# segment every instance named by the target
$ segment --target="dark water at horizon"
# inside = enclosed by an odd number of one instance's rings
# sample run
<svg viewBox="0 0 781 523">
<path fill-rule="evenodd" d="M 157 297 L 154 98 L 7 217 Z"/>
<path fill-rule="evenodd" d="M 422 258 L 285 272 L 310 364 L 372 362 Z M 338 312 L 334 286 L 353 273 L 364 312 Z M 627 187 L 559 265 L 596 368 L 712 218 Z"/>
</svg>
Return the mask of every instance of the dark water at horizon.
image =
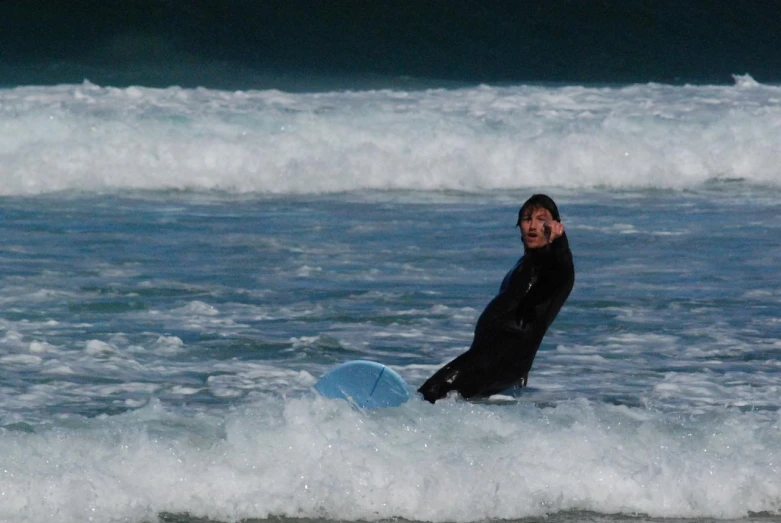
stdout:
<svg viewBox="0 0 781 523">
<path fill-rule="evenodd" d="M 350 0 L 332 2 L 231 0 L 188 2 L 169 0 L 79 1 L 13 0 L 0 3 L 0 85 L 81 83 L 85 78 L 100 85 L 201 86 L 224 89 L 273 88 L 303 90 L 355 87 L 415 87 L 438 84 L 515 83 L 620 84 L 653 82 L 730 84 L 734 74 L 749 74 L 761 83 L 781 82 L 781 10 L 778 2 L 672 1 L 616 1 L 479 2 L 474 0 L 366 2 Z"/>
</svg>

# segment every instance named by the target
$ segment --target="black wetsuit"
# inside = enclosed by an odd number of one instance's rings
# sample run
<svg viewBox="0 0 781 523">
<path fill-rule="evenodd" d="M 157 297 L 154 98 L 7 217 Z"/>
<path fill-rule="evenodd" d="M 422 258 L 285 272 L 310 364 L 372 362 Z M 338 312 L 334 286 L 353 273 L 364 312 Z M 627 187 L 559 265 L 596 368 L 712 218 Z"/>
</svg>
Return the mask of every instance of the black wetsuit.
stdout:
<svg viewBox="0 0 781 523">
<path fill-rule="evenodd" d="M 433 403 L 455 389 L 463 398 L 485 397 L 522 384 L 532 365 L 533 360 L 546 332 L 569 295 L 574 283 L 574 266 L 567 238 L 565 233 L 549 245 L 538 249 L 528 250 L 503 280 L 499 293 L 487 306 L 478 319 L 472 344 L 469 350 L 446 365 L 425 382 L 419 389 L 425 399 Z"/>
</svg>

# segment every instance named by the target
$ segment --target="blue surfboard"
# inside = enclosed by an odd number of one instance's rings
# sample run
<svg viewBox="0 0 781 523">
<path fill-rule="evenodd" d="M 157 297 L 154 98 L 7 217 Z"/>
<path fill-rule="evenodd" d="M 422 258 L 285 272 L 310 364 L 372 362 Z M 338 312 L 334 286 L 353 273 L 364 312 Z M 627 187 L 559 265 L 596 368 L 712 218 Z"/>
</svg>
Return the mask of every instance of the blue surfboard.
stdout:
<svg viewBox="0 0 781 523">
<path fill-rule="evenodd" d="M 323 397 L 347 400 L 352 406 L 364 409 L 370 409 L 399 406 L 409 399 L 409 388 L 403 378 L 391 369 L 379 363 L 365 360 L 352 360 L 339 365 L 325 374 L 315 383 L 314 387 Z"/>
</svg>

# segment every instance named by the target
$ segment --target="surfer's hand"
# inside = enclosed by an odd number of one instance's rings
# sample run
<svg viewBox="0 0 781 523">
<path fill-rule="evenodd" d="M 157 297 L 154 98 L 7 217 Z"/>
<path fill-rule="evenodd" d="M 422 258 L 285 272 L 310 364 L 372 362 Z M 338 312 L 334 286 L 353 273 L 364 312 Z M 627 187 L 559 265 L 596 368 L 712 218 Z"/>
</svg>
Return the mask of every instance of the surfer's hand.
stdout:
<svg viewBox="0 0 781 523">
<path fill-rule="evenodd" d="M 564 232 L 564 227 L 562 223 L 557 221 L 546 221 L 543 226 L 543 230 L 547 243 L 551 243 L 561 236 Z"/>
</svg>

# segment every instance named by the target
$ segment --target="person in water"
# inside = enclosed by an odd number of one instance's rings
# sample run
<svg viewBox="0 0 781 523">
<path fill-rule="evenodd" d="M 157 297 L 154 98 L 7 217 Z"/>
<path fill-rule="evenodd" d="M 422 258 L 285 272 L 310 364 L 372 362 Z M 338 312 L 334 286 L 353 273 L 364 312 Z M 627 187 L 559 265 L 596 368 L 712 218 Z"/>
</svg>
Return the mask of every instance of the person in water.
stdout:
<svg viewBox="0 0 781 523">
<path fill-rule="evenodd" d="M 572 290 L 574 283 L 574 265 L 566 234 L 556 205 L 550 197 L 536 193 L 520 207 L 517 224 L 520 228 L 525 253 L 502 281 L 498 295 L 492 299 L 478 319 L 471 348 L 439 370 L 417 390 L 432 404 L 452 391 L 457 391 L 464 399 L 486 397 L 512 388 L 525 386 L 535 356 L 545 334 Z"/>
</svg>

